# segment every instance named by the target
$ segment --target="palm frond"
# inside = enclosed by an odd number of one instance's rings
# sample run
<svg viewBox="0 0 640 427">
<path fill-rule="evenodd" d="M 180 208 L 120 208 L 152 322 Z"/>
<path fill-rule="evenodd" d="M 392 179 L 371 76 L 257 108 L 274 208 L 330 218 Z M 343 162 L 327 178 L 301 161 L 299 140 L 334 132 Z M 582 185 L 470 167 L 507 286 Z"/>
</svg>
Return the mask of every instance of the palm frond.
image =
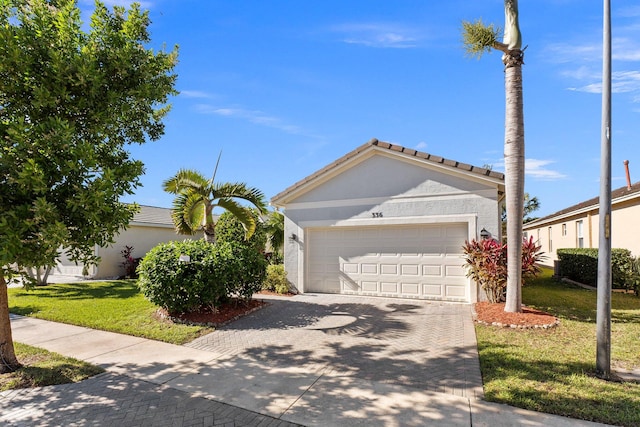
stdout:
<svg viewBox="0 0 640 427">
<path fill-rule="evenodd" d="M 277 211 L 272 211 L 269 215 L 266 225 L 269 242 L 271 247 L 274 252 L 278 252 L 282 248 L 284 244 L 284 215 Z"/>
<path fill-rule="evenodd" d="M 184 193 L 179 195 L 173 200 L 172 217 L 177 234 L 186 234 L 190 235 L 195 234 L 198 228 L 193 228 L 188 218 L 187 206 L 189 195 Z"/>
<path fill-rule="evenodd" d="M 490 52 L 499 45 L 498 38 L 502 31 L 500 27 L 494 27 L 494 24 L 486 25 L 481 20 L 479 18 L 476 22 L 462 21 L 462 28 L 463 42 L 466 53 L 470 56 L 479 58 L 485 53 Z"/>
<path fill-rule="evenodd" d="M 249 202 L 257 208 L 261 214 L 266 212 L 266 205 L 262 191 L 255 187 L 249 187 L 244 183 L 222 183 L 213 185 L 213 190 L 214 197 L 218 199 L 226 198 L 230 199 L 231 198 L 241 199 Z"/>
<path fill-rule="evenodd" d="M 185 221 L 189 223 L 190 227 L 196 230 L 205 225 L 204 223 L 206 211 L 206 206 L 209 201 L 198 193 L 193 191 L 185 192 L 186 197 L 185 202 Z"/>
<path fill-rule="evenodd" d="M 255 232 L 256 226 L 255 220 L 250 209 L 241 205 L 234 200 L 228 197 L 218 198 L 217 205 L 228 211 L 239 220 L 245 230 L 245 240 L 248 240 L 253 234 Z"/>
<path fill-rule="evenodd" d="M 174 194 L 179 194 L 188 190 L 195 191 L 203 195 L 211 191 L 211 182 L 204 177 L 203 175 L 196 171 L 188 169 L 180 169 L 174 176 L 163 182 L 163 187 L 164 191 Z"/>
</svg>

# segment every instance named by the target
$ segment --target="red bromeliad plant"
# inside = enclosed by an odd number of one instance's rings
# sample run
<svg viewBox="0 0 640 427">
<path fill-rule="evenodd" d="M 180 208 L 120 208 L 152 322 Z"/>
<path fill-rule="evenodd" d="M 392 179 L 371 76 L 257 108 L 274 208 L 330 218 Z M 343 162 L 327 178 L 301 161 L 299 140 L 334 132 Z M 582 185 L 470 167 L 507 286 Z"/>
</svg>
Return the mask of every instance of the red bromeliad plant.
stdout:
<svg viewBox="0 0 640 427">
<path fill-rule="evenodd" d="M 507 282 L 507 245 L 492 239 L 466 241 L 463 249 L 466 259 L 467 277 L 471 277 L 485 292 L 489 301 L 495 303 L 503 301 Z M 524 238 L 522 250 L 522 281 L 523 285 L 526 279 L 534 277 L 540 272 L 540 268 L 537 264 L 542 258 L 541 246 L 536 244 L 531 236 L 528 240 Z"/>
<path fill-rule="evenodd" d="M 530 236 L 529 239 L 523 239 L 522 252 L 522 284 L 525 285 L 525 279 L 534 278 L 539 274 L 541 270 L 538 264 L 544 257 L 544 253 L 540 251 L 541 247 L 542 246 L 533 241 L 533 236 Z"/>
</svg>

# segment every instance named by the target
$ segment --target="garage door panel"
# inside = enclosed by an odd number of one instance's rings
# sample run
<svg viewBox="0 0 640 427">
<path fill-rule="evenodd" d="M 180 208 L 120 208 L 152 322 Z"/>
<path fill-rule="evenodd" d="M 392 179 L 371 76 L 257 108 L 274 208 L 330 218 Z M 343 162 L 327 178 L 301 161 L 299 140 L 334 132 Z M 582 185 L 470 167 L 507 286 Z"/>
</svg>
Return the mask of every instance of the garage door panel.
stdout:
<svg viewBox="0 0 640 427">
<path fill-rule="evenodd" d="M 384 275 L 397 275 L 399 270 L 398 271 L 399 267 L 397 264 L 383 264 L 379 267 L 381 267 L 381 274 Z"/>
<path fill-rule="evenodd" d="M 419 287 L 420 287 L 419 283 L 406 283 L 402 282 L 401 285 L 401 293 L 402 295 L 413 296 L 419 296 Z"/>
<path fill-rule="evenodd" d="M 376 281 L 362 281 L 361 283 L 362 289 L 365 292 L 379 293 L 379 289 L 378 282 Z"/>
<path fill-rule="evenodd" d="M 342 267 L 341 271 L 348 274 L 358 274 L 359 272 L 359 264 L 357 263 L 344 263 L 343 265 L 342 263 Z"/>
<path fill-rule="evenodd" d="M 379 269 L 379 265 L 374 263 L 363 263 L 361 264 L 362 274 L 365 275 L 378 275 Z"/>
<path fill-rule="evenodd" d="M 442 267 L 439 265 L 423 265 L 422 268 L 422 275 L 425 276 L 434 276 L 438 277 L 442 276 Z"/>
<path fill-rule="evenodd" d="M 447 285 L 445 286 L 446 296 L 449 297 L 454 297 L 461 298 L 465 297 L 466 293 L 465 287 L 461 285 Z"/>
<path fill-rule="evenodd" d="M 463 266 L 446 265 L 445 268 L 446 272 L 446 276 L 453 277 L 466 277 L 466 272 Z"/>
<path fill-rule="evenodd" d="M 390 293 L 395 294 L 399 293 L 399 283 L 397 282 L 381 282 L 381 292 L 386 293 Z"/>
<path fill-rule="evenodd" d="M 420 271 L 420 266 L 418 265 L 406 264 L 402 264 L 400 270 L 402 275 L 405 276 L 418 276 Z"/>
<path fill-rule="evenodd" d="M 468 300 L 468 280 L 462 267 L 462 248 L 468 228 L 466 224 L 440 225 L 386 226 L 375 228 L 338 228 L 306 231 L 307 245 L 307 270 L 309 278 L 305 290 L 312 292 L 335 292 L 434 299 Z"/>
<path fill-rule="evenodd" d="M 422 288 L 423 294 L 424 295 L 430 297 L 434 297 L 441 298 L 444 296 L 442 286 L 439 284 L 423 284 Z"/>
</svg>

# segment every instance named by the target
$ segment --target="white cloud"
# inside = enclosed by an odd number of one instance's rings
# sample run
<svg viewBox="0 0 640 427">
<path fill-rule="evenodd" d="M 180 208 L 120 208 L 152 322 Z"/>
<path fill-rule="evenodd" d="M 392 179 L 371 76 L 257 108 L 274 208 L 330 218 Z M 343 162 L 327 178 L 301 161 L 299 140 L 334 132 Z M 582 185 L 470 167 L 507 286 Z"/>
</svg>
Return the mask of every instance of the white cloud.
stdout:
<svg viewBox="0 0 640 427">
<path fill-rule="evenodd" d="M 612 73 L 612 93 L 633 93 L 637 95 L 632 97 L 632 102 L 638 102 L 640 95 L 640 71 L 621 71 Z M 594 76 L 589 79 L 594 80 L 598 79 L 598 81 L 581 86 L 573 87 L 569 87 L 568 90 L 591 93 L 602 93 L 602 87 L 601 76 L 598 78 Z"/>
<path fill-rule="evenodd" d="M 213 97 L 209 94 L 201 91 L 191 90 L 181 90 L 179 95 L 188 98 L 210 98 Z"/>
<path fill-rule="evenodd" d="M 416 151 L 417 150 L 423 150 L 427 148 L 428 144 L 426 142 L 422 141 L 415 146 Z"/>
<path fill-rule="evenodd" d="M 370 47 L 383 48 L 412 48 L 417 47 L 417 43 L 419 39 L 419 34 L 414 30 L 410 28 L 394 24 L 356 23 L 352 24 L 345 24 L 334 26 L 329 30 L 343 35 L 342 41 L 351 44 L 358 44 Z"/>
<path fill-rule="evenodd" d="M 244 120 L 254 124 L 280 130 L 290 134 L 299 135 L 316 138 L 320 138 L 319 136 L 308 133 L 302 128 L 296 125 L 289 124 L 277 117 L 269 115 L 263 112 L 256 110 L 251 110 L 240 108 L 227 108 L 217 107 L 205 104 L 200 104 L 196 106 L 197 111 L 204 114 L 211 114 L 231 118 Z"/>
<path fill-rule="evenodd" d="M 553 160 L 546 160 L 529 158 L 525 160 L 525 175 L 538 180 L 551 181 L 558 180 L 566 178 L 566 175 L 556 170 L 551 169 L 548 166 L 556 162 Z M 504 159 L 502 159 L 492 164 L 493 170 L 503 172 L 504 174 Z"/>
<path fill-rule="evenodd" d="M 528 158 L 530 159 L 525 159 L 525 174 L 534 178 L 542 180 L 556 180 L 565 178 L 567 176 L 560 172 L 547 167 L 556 162 L 552 160 L 548 160 L 534 159 Z"/>
</svg>

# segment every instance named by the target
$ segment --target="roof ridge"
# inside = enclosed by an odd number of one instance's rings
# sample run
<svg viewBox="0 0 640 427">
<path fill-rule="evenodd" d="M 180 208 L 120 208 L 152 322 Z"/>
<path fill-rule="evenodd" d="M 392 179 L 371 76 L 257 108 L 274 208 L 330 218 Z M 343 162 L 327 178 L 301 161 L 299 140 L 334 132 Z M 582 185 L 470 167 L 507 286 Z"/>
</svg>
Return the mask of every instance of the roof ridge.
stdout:
<svg viewBox="0 0 640 427">
<path fill-rule="evenodd" d="M 440 164 L 487 177 L 504 180 L 504 174 L 487 169 L 433 155 L 432 154 L 405 147 L 400 145 L 378 140 L 377 138 L 373 138 L 322 168 L 293 184 L 271 198 L 271 202 L 283 197 L 289 193 L 316 179 L 325 173 L 337 167 L 341 164 L 351 159 L 371 147 L 375 147 L 401 153 L 434 163 Z"/>
<path fill-rule="evenodd" d="M 530 222 L 525 225 L 527 226 L 540 222 L 545 221 L 554 217 L 569 213 L 573 211 L 599 205 L 599 195 L 575 204 L 563 209 Z M 640 193 L 640 180 L 629 187 L 625 185 L 611 191 L 611 197 L 612 201 L 621 197 L 638 193 Z"/>
</svg>

